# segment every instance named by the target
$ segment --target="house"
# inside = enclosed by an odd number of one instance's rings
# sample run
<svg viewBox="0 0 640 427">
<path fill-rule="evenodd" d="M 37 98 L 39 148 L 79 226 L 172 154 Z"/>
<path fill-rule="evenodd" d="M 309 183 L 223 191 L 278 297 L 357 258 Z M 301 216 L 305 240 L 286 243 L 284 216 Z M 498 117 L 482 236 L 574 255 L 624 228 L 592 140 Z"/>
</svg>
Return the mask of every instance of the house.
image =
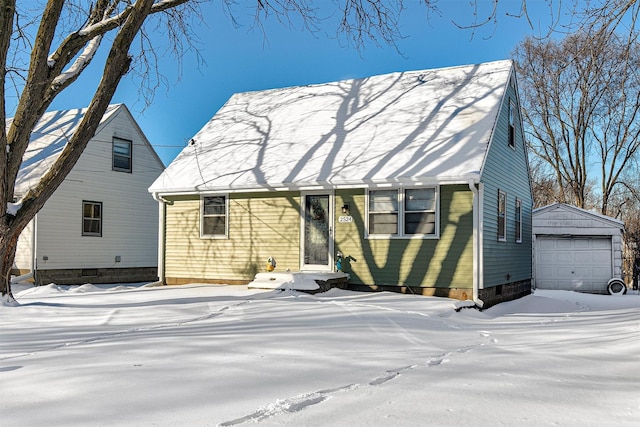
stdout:
<svg viewBox="0 0 640 427">
<path fill-rule="evenodd" d="M 160 277 L 169 285 L 192 282 L 247 283 L 263 270 L 269 257 L 277 259 L 277 271 L 336 271 L 336 262 L 349 277 L 349 289 L 393 290 L 473 300 L 485 307 L 530 293 L 532 276 L 531 221 L 532 195 L 521 121 L 516 77 L 511 60 L 483 64 L 388 74 L 321 84 L 235 94 L 194 137 L 149 189 L 162 204 Z"/>
<path fill-rule="evenodd" d="M 622 279 L 622 247 L 624 223 L 616 219 L 566 204 L 556 203 L 533 210 L 533 220 L 535 279 L 535 288 L 568 290 L 592 293 L 617 293 L 627 291 L 622 280 L 615 281 L 617 288 L 608 286 L 611 279 Z"/>
<path fill-rule="evenodd" d="M 147 190 L 164 169 L 163 164 L 125 105 L 109 105 L 94 136 L 67 177 L 20 236 L 12 275 L 33 275 L 37 285 L 52 283 L 67 284 L 149 281 L 157 280 L 158 222 L 158 206 Z M 83 117 L 84 109 L 47 112 L 35 127 L 16 181 L 15 191 L 18 199 L 34 186 L 55 161 Z"/>
</svg>

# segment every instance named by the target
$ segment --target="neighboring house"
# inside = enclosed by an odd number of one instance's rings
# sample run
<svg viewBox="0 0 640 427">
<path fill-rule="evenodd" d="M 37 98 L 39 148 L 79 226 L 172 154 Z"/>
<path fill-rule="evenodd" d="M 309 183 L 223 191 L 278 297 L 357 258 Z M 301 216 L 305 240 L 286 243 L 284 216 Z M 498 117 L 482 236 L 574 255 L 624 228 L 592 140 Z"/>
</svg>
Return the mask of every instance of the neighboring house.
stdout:
<svg viewBox="0 0 640 427">
<path fill-rule="evenodd" d="M 533 218 L 535 281 L 535 288 L 567 290 L 594 293 L 616 293 L 616 290 L 608 290 L 609 281 L 614 278 L 620 279 L 622 274 L 622 251 L 624 223 L 616 219 L 566 204 L 556 203 L 533 210 Z"/>
<path fill-rule="evenodd" d="M 532 197 L 514 66 L 511 61 L 397 73 L 315 85 L 234 94 L 149 189 L 165 209 L 161 228 L 160 277 L 168 284 L 199 282 L 247 283 L 264 268 L 268 257 L 275 257 L 278 271 L 334 271 L 338 255 L 342 255 L 341 269 L 349 275 L 350 289 L 393 290 L 474 300 L 485 307 L 530 293 L 532 276 L 531 221 Z"/>
<path fill-rule="evenodd" d="M 67 177 L 20 236 L 12 274 L 33 274 L 36 284 L 71 284 L 145 281 L 157 280 L 158 248 L 158 206 L 147 190 L 165 167 L 124 104 L 109 106 L 94 136 Z M 84 109 L 47 112 L 35 127 L 16 182 L 15 191 L 17 200 L 34 186 L 55 161 L 83 117 Z"/>
</svg>

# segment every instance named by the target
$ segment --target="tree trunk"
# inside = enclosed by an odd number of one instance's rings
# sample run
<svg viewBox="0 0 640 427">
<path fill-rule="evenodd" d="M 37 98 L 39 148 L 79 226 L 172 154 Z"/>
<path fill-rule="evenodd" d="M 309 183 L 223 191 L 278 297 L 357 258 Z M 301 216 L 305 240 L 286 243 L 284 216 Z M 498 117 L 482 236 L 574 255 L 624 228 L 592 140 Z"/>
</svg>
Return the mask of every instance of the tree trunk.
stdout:
<svg viewBox="0 0 640 427">
<path fill-rule="evenodd" d="M 5 296 L 9 298 L 9 300 L 14 300 L 11 287 L 11 271 L 16 252 L 17 242 L 20 233 L 12 233 L 11 228 L 4 224 L 0 228 L 0 292 L 3 297 Z"/>
</svg>

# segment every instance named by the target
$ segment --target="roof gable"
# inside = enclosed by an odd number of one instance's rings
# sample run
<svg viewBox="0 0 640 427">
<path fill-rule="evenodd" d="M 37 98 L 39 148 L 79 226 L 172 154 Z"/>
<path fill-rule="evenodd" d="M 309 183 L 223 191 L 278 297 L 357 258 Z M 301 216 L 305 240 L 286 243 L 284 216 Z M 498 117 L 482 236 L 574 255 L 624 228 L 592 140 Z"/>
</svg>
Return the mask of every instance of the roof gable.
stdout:
<svg viewBox="0 0 640 427">
<path fill-rule="evenodd" d="M 15 190 L 16 194 L 23 194 L 38 183 L 41 178 L 55 163 L 67 143 L 79 125 L 86 111 L 86 108 L 49 112 L 45 113 L 35 126 L 31 134 L 31 139 L 25 153 L 16 179 Z M 122 109 L 127 110 L 124 104 L 109 105 L 102 118 L 96 134 Z"/>
<path fill-rule="evenodd" d="M 534 227 L 541 219 L 553 220 L 560 224 L 566 223 L 578 219 L 588 220 L 592 227 L 599 226 L 615 228 L 620 230 L 624 230 L 624 222 L 614 218 L 593 212 L 574 206 L 562 203 L 555 203 L 535 209 L 533 212 Z"/>
<path fill-rule="evenodd" d="M 199 132 L 152 186 L 150 192 L 229 191 L 244 189 L 258 189 L 357 186 L 465 181 L 478 178 L 512 67 L 511 61 L 499 61 L 485 64 L 397 73 L 316 85 L 235 94 Z"/>
</svg>

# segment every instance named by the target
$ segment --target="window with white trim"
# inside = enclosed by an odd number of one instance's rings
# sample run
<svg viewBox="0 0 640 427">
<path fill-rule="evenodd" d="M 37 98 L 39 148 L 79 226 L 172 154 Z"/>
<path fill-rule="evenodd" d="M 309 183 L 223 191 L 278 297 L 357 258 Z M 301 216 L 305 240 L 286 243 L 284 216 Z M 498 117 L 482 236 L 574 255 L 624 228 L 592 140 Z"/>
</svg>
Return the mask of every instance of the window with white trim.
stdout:
<svg viewBox="0 0 640 427">
<path fill-rule="evenodd" d="M 502 191 L 498 192 L 497 217 L 497 233 L 499 241 L 506 241 L 506 194 Z"/>
<path fill-rule="evenodd" d="M 112 155 L 112 169 L 115 171 L 128 172 L 132 172 L 132 141 L 119 138 L 113 136 Z"/>
<path fill-rule="evenodd" d="M 516 198 L 515 207 L 515 240 L 518 244 L 522 242 L 522 204 L 521 200 Z"/>
<path fill-rule="evenodd" d="M 509 107 L 508 116 L 509 120 L 508 131 L 508 143 L 510 147 L 515 148 L 515 136 L 516 108 L 515 103 L 511 100 L 509 103 Z"/>
<path fill-rule="evenodd" d="M 216 238 L 223 238 L 227 237 L 228 225 L 228 210 L 227 195 L 216 195 L 214 196 L 203 196 L 201 200 L 201 237 Z"/>
<path fill-rule="evenodd" d="M 394 235 L 398 235 L 398 216 L 399 212 L 398 199 L 398 190 L 378 190 L 369 192 L 369 234 Z"/>
<path fill-rule="evenodd" d="M 438 207 L 437 196 L 438 192 L 436 187 L 384 190 L 372 190 L 368 192 L 368 235 L 372 237 L 376 236 L 403 237 L 407 238 L 416 237 L 438 237 Z"/>
<path fill-rule="evenodd" d="M 102 237 L 102 202 L 84 201 L 82 207 L 83 211 L 82 236 L 91 236 Z"/>
</svg>

